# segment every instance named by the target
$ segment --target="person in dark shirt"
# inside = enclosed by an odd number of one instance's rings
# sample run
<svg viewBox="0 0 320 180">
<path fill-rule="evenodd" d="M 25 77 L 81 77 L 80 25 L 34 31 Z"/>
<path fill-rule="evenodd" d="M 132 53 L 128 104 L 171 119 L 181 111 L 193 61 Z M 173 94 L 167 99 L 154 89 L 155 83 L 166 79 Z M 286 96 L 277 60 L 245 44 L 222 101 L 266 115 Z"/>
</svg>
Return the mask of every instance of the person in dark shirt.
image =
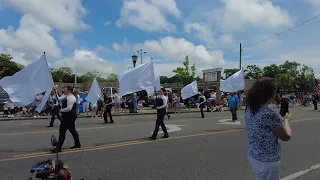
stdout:
<svg viewBox="0 0 320 180">
<path fill-rule="evenodd" d="M 104 100 L 105 106 L 104 104 L 105 110 L 103 115 L 104 117 L 104 121 L 105 123 L 109 123 L 108 121 L 108 117 L 107 117 L 108 115 L 110 119 L 110 123 L 114 123 L 111 112 L 112 110 L 113 103 L 113 99 L 111 98 L 109 93 L 105 93 L 107 94 L 104 94 Z"/>
<path fill-rule="evenodd" d="M 317 106 L 319 98 L 319 97 L 315 91 L 312 96 L 312 101 L 314 106 L 314 110 L 317 110 L 318 109 Z"/>
<path fill-rule="evenodd" d="M 58 98 L 60 102 L 61 100 L 62 102 L 62 109 L 59 110 L 62 115 L 61 124 L 59 130 L 59 139 L 57 147 L 51 150 L 52 153 L 61 152 L 62 146 L 65 140 L 66 133 L 67 129 L 72 135 L 73 136 L 75 145 L 70 149 L 78 148 L 82 147 L 81 146 L 78 133 L 75 128 L 75 122 L 77 118 L 77 99 L 74 95 L 74 88 L 69 86 L 65 89 L 66 95 Z"/>
<path fill-rule="evenodd" d="M 288 113 L 289 113 L 289 104 L 287 98 L 282 98 L 280 104 L 281 105 L 279 114 L 283 117 Z"/>
<path fill-rule="evenodd" d="M 161 97 L 156 99 L 156 100 L 157 118 L 155 128 L 153 134 L 149 139 L 154 140 L 156 140 L 158 135 L 159 127 L 161 126 L 163 133 L 164 131 L 164 136 L 161 138 L 169 138 L 169 135 L 167 131 L 166 127 L 164 123 L 164 117 L 166 113 L 166 109 L 168 105 L 168 97 L 165 96 L 165 89 L 163 88 L 161 88 L 159 92 L 160 96 Z"/>
<path fill-rule="evenodd" d="M 198 98 L 199 105 L 201 114 L 201 118 L 204 118 L 204 114 L 203 109 L 205 108 L 206 98 L 203 94 L 203 93 L 204 92 L 200 91 Z"/>
</svg>

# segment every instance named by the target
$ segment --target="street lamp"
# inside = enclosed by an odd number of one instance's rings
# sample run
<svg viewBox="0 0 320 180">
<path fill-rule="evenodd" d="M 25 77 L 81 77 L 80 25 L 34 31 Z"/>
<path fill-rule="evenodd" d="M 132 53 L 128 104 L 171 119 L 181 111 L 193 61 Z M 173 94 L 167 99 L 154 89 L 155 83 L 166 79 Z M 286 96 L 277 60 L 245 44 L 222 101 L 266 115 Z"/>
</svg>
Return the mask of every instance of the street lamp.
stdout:
<svg viewBox="0 0 320 180">
<path fill-rule="evenodd" d="M 141 65 L 142 63 L 142 58 L 143 54 L 146 54 L 148 52 L 145 52 L 141 49 L 137 51 L 140 55 L 141 61 Z"/>
<path fill-rule="evenodd" d="M 135 55 L 133 55 L 132 58 L 133 63 L 133 67 L 135 67 L 137 60 L 138 57 Z"/>
</svg>

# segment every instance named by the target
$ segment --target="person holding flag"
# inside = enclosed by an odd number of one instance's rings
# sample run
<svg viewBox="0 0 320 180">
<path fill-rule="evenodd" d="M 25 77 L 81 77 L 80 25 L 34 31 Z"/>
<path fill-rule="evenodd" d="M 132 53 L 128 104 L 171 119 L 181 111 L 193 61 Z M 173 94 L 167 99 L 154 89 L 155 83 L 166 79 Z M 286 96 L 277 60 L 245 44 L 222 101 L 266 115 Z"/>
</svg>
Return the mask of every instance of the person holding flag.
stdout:
<svg viewBox="0 0 320 180">
<path fill-rule="evenodd" d="M 59 139 L 57 147 L 49 151 L 53 152 L 51 153 L 61 152 L 64 141 L 65 141 L 66 131 L 69 130 L 73 137 L 75 145 L 70 149 L 78 148 L 82 147 L 81 146 L 78 133 L 75 127 L 75 122 L 77 118 L 77 99 L 75 95 L 74 96 L 75 91 L 73 87 L 68 86 L 65 90 L 66 96 L 58 97 L 59 101 L 62 101 L 62 109 L 60 109 L 60 113 L 62 114 L 61 124 L 59 130 Z"/>
</svg>

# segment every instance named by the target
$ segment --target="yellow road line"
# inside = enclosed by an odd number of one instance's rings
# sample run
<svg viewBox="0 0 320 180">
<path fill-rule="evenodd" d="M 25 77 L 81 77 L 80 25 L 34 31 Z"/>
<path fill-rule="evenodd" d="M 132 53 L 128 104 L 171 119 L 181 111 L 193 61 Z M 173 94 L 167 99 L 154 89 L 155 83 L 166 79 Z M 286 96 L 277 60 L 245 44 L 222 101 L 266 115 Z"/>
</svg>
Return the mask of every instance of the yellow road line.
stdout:
<svg viewBox="0 0 320 180">
<path fill-rule="evenodd" d="M 66 154 L 84 152 L 100 150 L 113 148 L 130 146 L 132 145 L 136 145 L 149 143 L 172 140 L 186 138 L 204 136 L 210 135 L 221 134 L 236 132 L 243 131 L 243 129 L 237 129 L 235 130 L 227 130 L 218 132 L 214 132 L 197 134 L 188 135 L 173 137 L 171 137 L 167 139 L 160 139 L 156 141 L 150 141 L 146 140 L 140 141 L 131 141 L 119 143 L 104 145 L 101 146 L 87 147 L 80 149 L 67 150 L 60 153 L 58 154 Z M 4 162 L 18 160 L 33 158 L 48 156 L 52 156 L 56 154 L 54 154 L 46 152 L 41 152 L 37 153 L 23 154 L 18 155 L 14 155 L 12 158 L 0 159 L 0 162 Z M 305 118 L 307 119 L 293 120 L 292 119 L 291 123 L 295 123 L 320 119 L 320 118 Z"/>
<path fill-rule="evenodd" d="M 136 126 L 149 124 L 153 124 L 156 122 L 147 122 L 143 123 L 136 123 L 132 124 L 116 125 L 109 126 L 107 125 L 96 127 L 81 128 L 77 128 L 77 131 L 83 131 L 94 130 L 98 130 L 110 128 L 119 127 L 123 127 Z M 41 131 L 25 132 L 7 133 L 0 134 L 0 136 L 20 135 L 29 134 L 36 134 L 53 133 L 58 133 L 58 130 L 50 130 L 46 131 Z M 210 120 L 220 118 L 228 118 L 226 117 L 215 117 L 211 118 L 197 119 L 177 120 L 171 120 L 166 123 L 183 122 L 193 121 L 206 120 Z"/>
<path fill-rule="evenodd" d="M 166 141 L 179 139 L 186 138 L 202 136 L 220 134 L 229 133 L 233 132 L 237 132 L 242 131 L 242 129 L 238 129 L 236 130 L 229 130 L 217 132 L 213 132 L 207 133 L 197 134 L 187 135 L 183 136 L 171 137 L 167 139 L 161 139 L 154 141 L 144 140 L 146 141 L 132 141 L 127 143 L 106 145 L 104 146 L 91 147 L 82 149 L 78 149 L 66 151 L 59 153 L 60 155 L 62 154 L 66 154 L 84 152 L 93 151 L 107 149 L 120 147 L 124 147 L 129 146 L 142 144 L 151 143 L 162 141 Z M 48 153 L 44 153 L 42 154 L 29 154 L 16 156 L 11 158 L 1 159 L 0 158 L 0 162 L 4 162 L 11 161 L 27 159 L 32 158 L 42 157 L 47 156 L 52 156 L 56 154 Z"/>
<path fill-rule="evenodd" d="M 96 147 L 102 147 L 109 146 L 120 145 L 139 142 L 141 141 L 128 141 L 124 142 L 111 144 L 102 145 L 98 146 L 84 147 L 80 149 L 90 149 Z M 36 153 L 23 154 L 15 155 L 12 157 L 18 157 L 31 156 L 35 155 L 48 154 L 48 152 L 38 152 Z M 67 149 L 63 151 L 67 152 L 70 151 L 70 152 L 75 150 L 73 149 Z"/>
</svg>

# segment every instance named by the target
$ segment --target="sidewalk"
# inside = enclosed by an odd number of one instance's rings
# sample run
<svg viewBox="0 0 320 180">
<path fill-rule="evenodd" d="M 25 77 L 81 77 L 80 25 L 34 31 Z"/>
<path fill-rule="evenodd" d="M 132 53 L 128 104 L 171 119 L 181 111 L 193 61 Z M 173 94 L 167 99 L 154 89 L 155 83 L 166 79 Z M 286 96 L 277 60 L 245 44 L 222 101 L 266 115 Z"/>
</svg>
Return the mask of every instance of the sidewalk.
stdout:
<svg viewBox="0 0 320 180">
<path fill-rule="evenodd" d="M 4 121 L 21 120 L 37 120 L 50 119 L 51 117 L 52 116 L 48 116 L 32 117 L 24 117 L 18 116 L 11 118 L 5 117 L 3 118 L 1 114 L 0 121 Z M 156 110 L 152 109 L 147 109 L 149 110 L 139 110 L 138 113 L 124 113 L 116 114 L 114 113 L 111 115 L 116 116 L 122 116 L 137 115 L 141 115 L 156 114 Z M 200 110 L 198 109 L 195 108 L 191 109 L 183 109 L 182 108 L 181 113 L 190 113 L 197 112 Z M 81 114 L 77 117 L 80 118 L 91 118 L 91 116 L 89 112 L 89 116 L 85 114 Z"/>
</svg>

